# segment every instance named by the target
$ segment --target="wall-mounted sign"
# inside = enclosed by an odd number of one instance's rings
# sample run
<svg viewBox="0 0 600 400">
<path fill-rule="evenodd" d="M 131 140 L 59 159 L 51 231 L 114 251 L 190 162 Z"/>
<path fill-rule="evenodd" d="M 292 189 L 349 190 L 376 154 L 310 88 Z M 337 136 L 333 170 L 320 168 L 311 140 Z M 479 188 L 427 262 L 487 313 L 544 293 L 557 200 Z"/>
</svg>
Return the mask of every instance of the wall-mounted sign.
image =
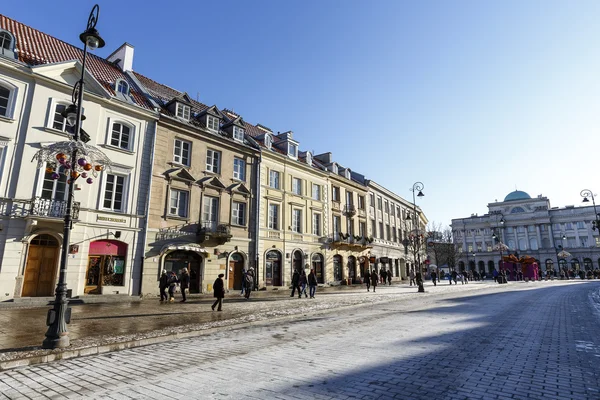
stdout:
<svg viewBox="0 0 600 400">
<path fill-rule="evenodd" d="M 101 216 L 98 215 L 97 217 L 97 221 L 109 222 L 120 223 L 127 223 L 127 220 L 123 218 L 117 218 Z"/>
<path fill-rule="evenodd" d="M 372 256 L 370 257 L 369 258 L 369 262 L 371 263 L 375 263 L 377 259 L 376 257 Z"/>
<path fill-rule="evenodd" d="M 77 254 L 79 250 L 79 245 L 73 244 L 74 245 L 69 245 L 69 254 Z"/>
</svg>

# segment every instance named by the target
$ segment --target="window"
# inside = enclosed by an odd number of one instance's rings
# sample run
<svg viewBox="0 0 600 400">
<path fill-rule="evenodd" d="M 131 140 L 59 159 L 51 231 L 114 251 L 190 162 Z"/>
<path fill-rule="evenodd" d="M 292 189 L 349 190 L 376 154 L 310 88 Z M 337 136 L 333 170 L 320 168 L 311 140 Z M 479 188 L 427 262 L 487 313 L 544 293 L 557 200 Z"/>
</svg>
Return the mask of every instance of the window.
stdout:
<svg viewBox="0 0 600 400">
<path fill-rule="evenodd" d="M 354 203 L 353 199 L 354 197 L 352 192 L 347 190 L 346 191 L 346 204 L 349 205 L 353 205 Z"/>
<path fill-rule="evenodd" d="M 371 228 L 372 236 L 377 236 L 376 224 L 375 220 L 371 220 Z"/>
<path fill-rule="evenodd" d="M 237 126 L 234 126 L 233 129 L 233 137 L 235 140 L 242 141 L 243 143 L 244 137 L 244 129 Z"/>
<path fill-rule="evenodd" d="M 390 203 L 390 209 L 392 217 L 395 217 L 395 207 L 393 203 Z"/>
<path fill-rule="evenodd" d="M 492 252 L 492 246 L 491 244 L 487 244 L 487 252 Z"/>
<path fill-rule="evenodd" d="M 233 178 L 238 180 L 245 181 L 245 161 L 242 159 L 235 157 L 234 159 L 234 163 Z"/>
<path fill-rule="evenodd" d="M 377 197 L 377 206 L 378 210 L 382 211 L 382 199 L 381 197 Z"/>
<path fill-rule="evenodd" d="M 293 193 L 298 195 L 302 195 L 302 180 L 298 178 L 292 178 L 292 191 Z"/>
<path fill-rule="evenodd" d="M 297 153 L 298 149 L 297 145 L 292 143 L 288 143 L 288 155 L 291 157 L 297 157 Z"/>
<path fill-rule="evenodd" d="M 104 192 L 103 208 L 108 209 L 114 211 L 120 212 L 124 211 L 124 207 L 125 185 L 126 177 L 118 175 L 107 174 Z"/>
<path fill-rule="evenodd" d="M 395 242 L 399 241 L 397 239 L 397 233 L 395 228 L 392 228 L 393 237 L 393 241 Z"/>
<path fill-rule="evenodd" d="M 391 232 L 389 224 L 386 224 L 386 238 L 387 240 L 391 240 Z"/>
<path fill-rule="evenodd" d="M 367 236 L 366 233 L 366 223 L 364 222 L 359 222 L 359 230 L 358 235 L 363 238 Z"/>
<path fill-rule="evenodd" d="M 553 224 L 553 228 L 556 232 L 557 231 L 561 230 L 561 225 L 560 223 L 557 223 Z"/>
<path fill-rule="evenodd" d="M 116 91 L 126 96 L 130 95 L 129 94 L 129 87 L 128 83 L 123 80 L 119 79 L 116 84 Z"/>
<path fill-rule="evenodd" d="M 472 244 L 468 244 L 468 249 L 466 250 L 470 253 L 474 252 L 473 251 L 473 246 Z"/>
<path fill-rule="evenodd" d="M 540 225 L 540 228 L 541 232 L 545 232 L 547 230 L 547 226 L 545 225 Z"/>
<path fill-rule="evenodd" d="M 207 127 L 208 129 L 213 131 L 218 132 L 220 127 L 220 120 L 216 117 L 209 115 L 208 114 L 207 121 Z"/>
<path fill-rule="evenodd" d="M 518 240 L 519 248 L 519 250 L 524 251 L 522 250 L 527 250 L 527 243 L 525 239 L 523 238 L 522 238 Z"/>
<path fill-rule="evenodd" d="M 272 136 L 270 134 L 266 134 L 264 138 L 264 143 L 266 148 L 271 149 L 272 143 Z"/>
<path fill-rule="evenodd" d="M 380 222 L 379 225 L 379 238 L 384 239 L 385 239 L 384 232 L 384 226 L 382 222 Z"/>
<path fill-rule="evenodd" d="M 205 196 L 203 200 L 203 204 L 202 223 L 203 227 L 213 231 L 216 229 L 218 221 L 219 209 L 219 198 L 210 196 Z"/>
<path fill-rule="evenodd" d="M 277 230 L 278 229 L 278 225 L 279 217 L 278 219 L 279 211 L 279 205 L 273 204 L 269 204 L 268 223 L 268 228 Z"/>
<path fill-rule="evenodd" d="M 44 199 L 62 201 L 66 199 L 65 193 L 66 191 L 67 176 L 65 173 L 64 167 L 60 166 L 60 169 L 56 170 L 56 164 L 47 164 L 47 166 L 43 181 L 41 197 Z M 59 174 L 59 179 L 53 179 L 54 172 Z"/>
<path fill-rule="evenodd" d="M 7 32 L 0 32 L 0 49 L 9 50 L 13 49 L 12 48 L 12 39 L 11 35 Z"/>
<path fill-rule="evenodd" d="M 358 195 L 358 209 L 363 210 L 365 209 L 365 198 L 364 196 Z"/>
<path fill-rule="evenodd" d="M 532 250 L 538 250 L 538 243 L 536 238 L 530 238 L 529 243 L 531 251 Z"/>
<path fill-rule="evenodd" d="M 507 233 L 510 234 L 514 233 L 514 228 L 512 227 L 507 227 Z"/>
<path fill-rule="evenodd" d="M 189 192 L 175 189 L 171 189 L 170 201 L 169 214 L 174 216 L 183 217 L 183 218 L 187 217 L 188 209 L 188 204 Z"/>
<path fill-rule="evenodd" d="M 535 226 L 531 225 L 530 224 L 527 228 L 528 232 L 530 233 L 534 233 L 535 231 Z"/>
<path fill-rule="evenodd" d="M 600 247 L 600 236 L 596 236 L 595 238 L 594 236 L 595 241 L 595 245 L 596 247 Z"/>
<path fill-rule="evenodd" d="M 10 93 L 11 93 L 9 89 L 0 86 L 0 116 L 8 117 L 8 109 Z M 1 37 L 0 40 L 1 42 Z"/>
<path fill-rule="evenodd" d="M 333 186 L 332 189 L 332 201 L 340 202 L 340 188 L 335 186 Z"/>
<path fill-rule="evenodd" d="M 524 233 L 525 231 L 525 227 L 521 226 L 517 227 L 517 232 L 520 233 Z"/>
<path fill-rule="evenodd" d="M 122 149 L 129 150 L 130 148 L 130 139 L 131 129 L 130 127 L 120 123 L 113 123 L 112 128 L 111 141 L 111 145 L 118 147 Z"/>
<path fill-rule="evenodd" d="M 182 165 L 189 166 L 190 164 L 190 156 L 191 144 L 190 142 L 178 139 L 175 139 L 174 144 L 174 162 Z"/>
<path fill-rule="evenodd" d="M 588 247 L 588 238 L 586 237 L 580 237 L 581 247 Z"/>
<path fill-rule="evenodd" d="M 298 209 L 293 209 L 292 212 L 292 231 L 298 233 L 302 233 L 302 228 L 301 224 L 302 216 L 302 211 Z"/>
<path fill-rule="evenodd" d="M 334 216 L 333 219 L 333 228 L 334 236 L 335 238 L 339 238 L 339 234 L 341 231 L 341 218 L 338 216 Z"/>
<path fill-rule="evenodd" d="M 583 221 L 577 221 L 577 223 L 576 224 L 578 229 L 584 229 L 585 227 L 585 222 Z"/>
<path fill-rule="evenodd" d="M 270 170 L 269 173 L 269 186 L 272 188 L 279 189 L 280 187 L 280 174 L 278 171 Z"/>
<path fill-rule="evenodd" d="M 477 250 L 478 252 L 482 252 L 483 247 L 483 243 L 477 243 Z"/>
<path fill-rule="evenodd" d="M 347 219 L 347 225 L 346 234 L 353 236 L 354 235 L 353 220 L 351 219 Z"/>
<path fill-rule="evenodd" d="M 207 150 L 206 167 L 207 172 L 211 172 L 216 174 L 220 173 L 220 162 L 221 154 L 220 152 L 209 149 Z"/>
<path fill-rule="evenodd" d="M 54 117 L 53 119 L 52 128 L 60 131 L 69 133 L 74 135 L 74 127 L 68 125 L 66 119 L 61 115 L 65 110 L 67 106 L 64 104 L 56 104 L 55 109 Z"/>
<path fill-rule="evenodd" d="M 241 226 L 245 226 L 246 216 L 246 204 L 241 202 L 235 202 L 234 200 L 232 207 L 232 224 Z"/>
<path fill-rule="evenodd" d="M 321 214 L 317 213 L 313 213 L 312 226 L 312 231 L 313 235 L 320 236 L 321 236 Z"/>
<path fill-rule="evenodd" d="M 371 193 L 369 194 L 370 202 L 370 207 L 375 207 L 375 197 L 373 193 Z"/>
<path fill-rule="evenodd" d="M 183 119 L 188 120 L 190 119 L 190 107 L 181 103 L 177 103 L 176 114 L 176 116 Z"/>
<path fill-rule="evenodd" d="M 567 222 L 565 225 L 565 230 L 573 230 L 573 224 L 571 222 Z"/>
<path fill-rule="evenodd" d="M 387 200 L 385 200 L 384 205 L 384 209 L 386 214 L 389 214 L 389 204 Z"/>
<path fill-rule="evenodd" d="M 317 184 L 312 184 L 312 198 L 316 200 L 320 200 L 321 198 L 321 186 Z"/>
</svg>

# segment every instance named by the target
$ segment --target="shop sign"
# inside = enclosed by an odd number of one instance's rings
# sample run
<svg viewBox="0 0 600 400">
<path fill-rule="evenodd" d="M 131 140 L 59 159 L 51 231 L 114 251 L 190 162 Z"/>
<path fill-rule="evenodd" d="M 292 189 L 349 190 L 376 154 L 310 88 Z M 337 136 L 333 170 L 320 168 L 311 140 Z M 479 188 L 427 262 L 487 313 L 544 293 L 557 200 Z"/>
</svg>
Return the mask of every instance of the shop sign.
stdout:
<svg viewBox="0 0 600 400">
<path fill-rule="evenodd" d="M 123 218 L 117 218 L 101 216 L 97 216 L 97 221 L 109 222 L 120 223 L 127 223 L 127 220 Z"/>
<path fill-rule="evenodd" d="M 74 245 L 69 245 L 69 254 L 77 254 L 79 250 L 79 245 L 73 244 Z"/>
</svg>

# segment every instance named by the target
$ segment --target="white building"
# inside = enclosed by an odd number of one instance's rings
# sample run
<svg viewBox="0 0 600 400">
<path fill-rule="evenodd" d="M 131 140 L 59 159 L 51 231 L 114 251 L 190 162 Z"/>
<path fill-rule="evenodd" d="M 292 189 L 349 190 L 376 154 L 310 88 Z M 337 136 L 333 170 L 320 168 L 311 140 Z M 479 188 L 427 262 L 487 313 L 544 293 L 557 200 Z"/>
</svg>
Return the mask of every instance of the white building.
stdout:
<svg viewBox="0 0 600 400">
<path fill-rule="evenodd" d="M 501 253 L 498 243 L 501 242 L 509 248 L 503 251 L 502 255 L 509 253 L 521 256 L 528 255 L 536 258 L 543 270 L 566 266 L 575 270 L 597 268 L 600 264 L 600 241 L 598 231 L 593 229 L 592 221 L 595 221 L 594 206 L 581 206 L 551 207 L 549 199 L 540 195 L 536 198 L 532 198 L 524 191 L 515 191 L 508 194 L 503 201 L 488 204 L 489 213 L 482 216 L 473 215 L 470 217 L 453 219 L 451 224 L 455 243 L 461 245 L 463 250 L 459 269 L 469 268 L 489 272 L 498 269 Z M 564 250 L 572 256 L 559 257 L 559 253 Z"/>
<path fill-rule="evenodd" d="M 58 277 L 66 201 L 66 175 L 60 174 L 59 180 L 51 177 L 57 166 L 48 165 L 38 169 L 31 157 L 44 145 L 69 139 L 70 130 L 60 112 L 71 103 L 72 88 L 81 76 L 82 50 L 6 17 L 0 14 L 0 300 L 22 297 L 53 296 Z M 81 126 L 91 138 L 90 143 L 102 149 L 114 163 L 113 170 L 100 172 L 90 185 L 80 178 L 76 183 L 73 214 L 75 219 L 71 235 L 67 273 L 67 285 L 73 296 L 87 294 L 138 294 L 144 244 L 144 224 L 156 115 L 152 106 L 139 92 L 134 79 L 122 67 L 129 68 L 133 48 L 125 44 L 106 60 L 93 55 L 88 55 L 83 106 L 85 118 Z"/>
</svg>

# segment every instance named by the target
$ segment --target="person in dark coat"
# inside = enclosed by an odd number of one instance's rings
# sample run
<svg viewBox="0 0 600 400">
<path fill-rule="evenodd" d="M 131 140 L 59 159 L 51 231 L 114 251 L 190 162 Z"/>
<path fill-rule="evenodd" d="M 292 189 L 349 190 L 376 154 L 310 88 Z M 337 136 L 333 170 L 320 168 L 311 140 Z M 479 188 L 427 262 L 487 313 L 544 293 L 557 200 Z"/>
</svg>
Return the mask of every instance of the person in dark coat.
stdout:
<svg viewBox="0 0 600 400">
<path fill-rule="evenodd" d="M 373 292 L 375 292 L 378 284 L 378 280 L 379 278 L 375 268 L 371 274 L 371 281 L 373 288 Z"/>
<path fill-rule="evenodd" d="M 457 285 L 457 282 L 458 274 L 456 270 L 453 270 L 451 273 L 451 280 L 454 281 L 454 284 Z"/>
<path fill-rule="evenodd" d="M 435 287 L 437 284 L 437 274 L 435 270 L 433 270 L 430 275 L 431 277 L 431 279 Z"/>
<path fill-rule="evenodd" d="M 160 302 L 166 301 L 168 300 L 168 296 L 166 292 L 167 288 L 169 287 L 167 271 L 163 269 L 159 280 L 159 287 L 161 298 L 160 297 Z"/>
<path fill-rule="evenodd" d="M 305 271 L 306 270 L 302 270 L 300 275 L 299 284 L 300 287 L 299 292 L 299 298 L 301 298 L 301 296 L 304 292 L 306 299 L 308 296 L 306 292 L 307 278 Z"/>
<path fill-rule="evenodd" d="M 217 311 L 222 311 L 222 301 L 225 295 L 225 291 L 224 284 L 223 280 L 224 274 L 219 274 L 217 279 L 214 281 L 213 286 L 214 296 L 216 299 L 211 308 L 214 312 L 215 307 L 218 306 Z"/>
<path fill-rule="evenodd" d="M 181 302 L 186 302 L 187 298 L 186 297 L 186 290 L 188 290 L 190 285 L 190 276 L 188 272 L 187 268 L 183 268 L 181 276 L 179 280 L 180 284 L 181 291 L 183 299 L 182 298 Z"/>
<path fill-rule="evenodd" d="M 380 271 L 380 282 L 383 284 L 387 283 L 386 282 L 387 273 L 385 269 L 381 268 Z"/>
<path fill-rule="evenodd" d="M 368 269 L 365 272 L 364 276 L 364 280 L 366 284 L 368 293 L 370 291 L 371 281 L 371 275 Z"/>
<path fill-rule="evenodd" d="M 176 287 L 178 280 L 176 275 L 174 271 L 170 271 L 168 277 L 168 284 L 169 302 L 174 302 L 174 298 Z"/>
<path fill-rule="evenodd" d="M 254 285 L 254 277 L 255 275 L 254 270 L 251 266 L 246 272 L 244 281 L 243 285 L 245 288 L 245 299 L 249 299 L 251 293 Z"/>
<path fill-rule="evenodd" d="M 315 272 L 314 274 L 314 269 L 311 269 L 309 274 L 308 277 L 308 281 L 310 298 L 315 298 L 316 289 L 317 285 L 317 280 Z"/>
<path fill-rule="evenodd" d="M 300 291 L 299 283 L 300 277 L 299 272 L 296 268 L 293 273 L 292 280 L 292 292 L 290 296 L 291 297 L 293 297 L 297 289 L 299 293 Z"/>
<path fill-rule="evenodd" d="M 392 272 L 390 269 L 388 272 L 387 270 L 387 275 L 386 275 L 387 277 L 388 285 L 391 286 L 392 278 Z"/>
</svg>

